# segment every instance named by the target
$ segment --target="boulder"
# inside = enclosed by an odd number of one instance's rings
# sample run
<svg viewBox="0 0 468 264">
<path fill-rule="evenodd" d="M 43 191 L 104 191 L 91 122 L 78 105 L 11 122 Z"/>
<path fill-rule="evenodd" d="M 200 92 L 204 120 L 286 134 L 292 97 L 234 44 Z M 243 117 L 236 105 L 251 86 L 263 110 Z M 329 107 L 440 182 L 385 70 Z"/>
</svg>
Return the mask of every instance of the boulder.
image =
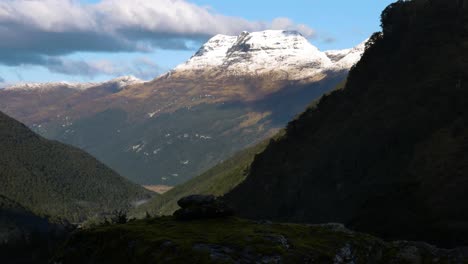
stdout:
<svg viewBox="0 0 468 264">
<path fill-rule="evenodd" d="M 216 199 L 216 197 L 212 195 L 191 195 L 182 198 L 176 203 L 182 208 L 186 208 L 196 206 L 201 206 L 215 203 Z"/>
<path fill-rule="evenodd" d="M 234 213 L 232 209 L 220 198 L 210 195 L 192 195 L 183 198 L 178 201 L 178 205 L 182 208 L 173 213 L 176 219 L 183 220 L 208 219 L 206 218 L 220 218 L 232 216 Z"/>
</svg>

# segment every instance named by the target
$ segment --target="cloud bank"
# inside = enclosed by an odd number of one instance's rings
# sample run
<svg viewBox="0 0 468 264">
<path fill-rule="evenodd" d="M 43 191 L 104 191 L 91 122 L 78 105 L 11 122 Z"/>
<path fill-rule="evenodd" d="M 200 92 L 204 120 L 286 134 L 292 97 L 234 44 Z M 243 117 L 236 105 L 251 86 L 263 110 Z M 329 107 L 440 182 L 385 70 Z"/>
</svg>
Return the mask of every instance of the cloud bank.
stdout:
<svg viewBox="0 0 468 264">
<path fill-rule="evenodd" d="M 73 76 L 85 76 L 89 78 L 93 78 L 100 75 L 108 75 L 116 77 L 126 75 L 131 75 L 144 80 L 149 80 L 153 78 L 157 75 L 163 73 L 164 69 L 161 68 L 155 63 L 149 59 L 144 57 L 136 58 L 132 61 L 128 62 L 121 62 L 118 64 L 109 60 L 98 60 L 92 61 L 76 60 L 65 58 L 57 58 L 49 58 L 42 66 L 46 67 L 49 71 Z"/>
<path fill-rule="evenodd" d="M 106 69 L 106 64 L 96 65 L 96 62 L 86 62 L 65 60 L 60 57 L 77 52 L 147 52 L 157 49 L 171 49 L 180 50 L 187 49 L 187 40 L 200 42 L 215 34 L 235 35 L 243 31 L 256 31 L 268 29 L 280 29 L 297 30 L 306 36 L 311 38 L 316 32 L 305 25 L 297 24 L 287 18 L 278 18 L 271 22 L 251 21 L 238 17 L 226 16 L 184 0 L 104 0 L 95 4 L 83 4 L 76 0 L 1 0 L 0 5 L 0 53 L 0 64 L 11 66 L 26 65 L 44 65 L 53 71 L 69 74 L 92 74 L 97 69 Z"/>
</svg>

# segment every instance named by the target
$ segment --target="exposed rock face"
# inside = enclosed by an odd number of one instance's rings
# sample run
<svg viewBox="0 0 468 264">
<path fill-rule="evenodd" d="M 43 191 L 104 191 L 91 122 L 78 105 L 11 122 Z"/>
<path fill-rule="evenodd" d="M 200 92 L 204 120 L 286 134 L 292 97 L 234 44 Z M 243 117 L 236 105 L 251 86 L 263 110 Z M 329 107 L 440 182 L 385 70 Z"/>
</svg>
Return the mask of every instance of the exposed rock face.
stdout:
<svg viewBox="0 0 468 264">
<path fill-rule="evenodd" d="M 193 195 L 182 198 L 178 201 L 178 205 L 182 208 L 173 213 L 175 217 L 180 220 L 189 220 L 211 218 L 221 218 L 231 216 L 234 214 L 233 210 L 226 205 L 222 200 L 211 195 Z"/>
</svg>

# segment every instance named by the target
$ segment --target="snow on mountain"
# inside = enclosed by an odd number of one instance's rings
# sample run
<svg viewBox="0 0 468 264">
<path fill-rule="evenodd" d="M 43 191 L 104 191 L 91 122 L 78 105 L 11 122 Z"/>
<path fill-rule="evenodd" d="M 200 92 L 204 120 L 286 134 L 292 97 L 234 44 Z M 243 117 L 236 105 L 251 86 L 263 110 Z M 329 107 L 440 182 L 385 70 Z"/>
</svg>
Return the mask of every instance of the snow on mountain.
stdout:
<svg viewBox="0 0 468 264">
<path fill-rule="evenodd" d="M 344 49 L 342 50 L 329 50 L 325 51 L 325 53 L 330 60 L 334 63 L 338 62 L 351 52 L 352 49 Z"/>
<path fill-rule="evenodd" d="M 61 82 L 56 82 L 34 83 L 21 83 L 10 86 L 3 88 L 6 90 L 12 90 L 35 91 L 47 91 L 57 89 L 64 89 L 62 88 L 77 90 L 84 90 L 104 85 L 115 85 L 119 89 L 121 89 L 132 84 L 143 83 L 143 81 L 133 76 L 123 76 L 104 82 L 95 82 L 97 83 L 89 82 L 83 83 Z"/>
<path fill-rule="evenodd" d="M 337 59 L 339 55 L 341 57 L 333 63 L 332 69 L 337 70 L 348 70 L 358 62 L 361 58 L 365 50 L 365 45 L 367 41 L 367 39 L 355 47 L 351 49 L 349 49 L 338 51 L 328 51 L 324 52 L 333 60 L 333 58 Z"/>
<path fill-rule="evenodd" d="M 226 56 L 227 51 L 233 46 L 237 39 L 237 37 L 233 36 L 220 35 L 216 35 L 203 45 L 187 63 L 179 65 L 175 70 L 194 69 L 203 69 L 207 67 L 214 67 L 222 65 Z"/>
<path fill-rule="evenodd" d="M 21 90 L 25 91 L 36 90 L 51 90 L 55 89 L 64 88 L 79 90 L 84 90 L 97 85 L 96 83 L 80 83 L 60 82 L 47 82 L 43 83 L 21 83 L 6 87 L 5 90 Z"/>
<path fill-rule="evenodd" d="M 135 77 L 130 75 L 131 76 L 125 76 L 119 77 L 103 83 L 98 84 L 101 85 L 108 85 L 110 84 L 115 85 L 120 89 L 124 88 L 130 85 L 144 83 L 144 81 Z"/>
<path fill-rule="evenodd" d="M 254 33 L 244 32 L 237 36 L 217 35 L 204 44 L 196 54 L 186 62 L 176 67 L 170 74 L 188 72 L 198 72 L 202 70 L 219 70 L 228 75 L 239 75 L 266 74 L 274 72 L 283 72 L 288 79 L 295 80 L 307 78 L 317 73 L 328 70 L 347 70 L 359 60 L 364 50 L 364 43 L 352 49 L 322 52 L 299 33 L 295 31 L 268 30 Z"/>
<path fill-rule="evenodd" d="M 365 48 L 365 41 L 354 48 L 341 50 L 332 50 L 323 52 L 309 42 L 306 38 L 296 31 L 272 30 L 257 32 L 243 32 L 238 36 L 216 35 L 203 45 L 191 58 L 162 77 L 167 78 L 176 74 L 185 74 L 192 75 L 207 71 L 219 72 L 228 76 L 257 75 L 273 74 L 272 78 L 295 80 L 307 79 L 321 72 L 349 70 L 361 57 Z M 123 76 L 106 82 L 94 83 L 72 83 L 66 82 L 44 83 L 24 83 L 6 87 L 5 90 L 48 90 L 62 88 L 66 88 L 78 90 L 84 90 L 103 85 L 116 85 L 119 90 L 133 84 L 143 83 L 143 81 L 133 76 Z"/>
</svg>

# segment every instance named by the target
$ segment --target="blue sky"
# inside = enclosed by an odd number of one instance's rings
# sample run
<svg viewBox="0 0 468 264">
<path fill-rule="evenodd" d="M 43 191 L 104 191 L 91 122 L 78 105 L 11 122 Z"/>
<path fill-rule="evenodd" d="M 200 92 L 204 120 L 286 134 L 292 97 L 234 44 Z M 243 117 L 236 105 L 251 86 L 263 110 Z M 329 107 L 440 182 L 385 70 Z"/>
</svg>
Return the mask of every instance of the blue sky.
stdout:
<svg viewBox="0 0 468 264">
<path fill-rule="evenodd" d="M 8 11 L 10 16 L 2 17 L 0 12 L 0 26 L 9 27 L 0 32 L 8 41 L 4 44 L 0 43 L 0 84 L 21 82 L 74 81 L 101 81 L 121 75 L 133 74 L 146 80 L 155 77 L 189 58 L 203 42 L 216 33 L 233 34 L 243 30 L 252 31 L 284 26 L 289 29 L 302 28 L 311 42 L 322 50 L 348 48 L 356 45 L 380 29 L 379 17 L 382 10 L 393 1 L 385 0 L 366 0 L 356 1 L 334 0 L 292 0 L 286 1 L 247 0 L 230 1 L 208 0 L 46 0 L 12 0 Z M 274 24 L 277 18 L 286 18 L 290 23 Z M 11 17 L 22 17 L 23 21 L 11 21 Z M 30 14 L 30 9 L 35 9 L 35 17 Z"/>
<path fill-rule="evenodd" d="M 339 49 L 348 48 L 357 44 L 368 37 L 372 33 L 380 30 L 380 14 L 384 8 L 394 1 L 386 0 L 361 0 L 357 1 L 339 0 L 291 0 L 287 1 L 247 0 L 230 1 L 208 0 L 193 0 L 192 2 L 202 5 L 211 6 L 223 14 L 233 16 L 241 16 L 253 20 L 260 20 L 269 21 L 277 17 L 288 17 L 299 23 L 303 23 L 316 30 L 319 36 L 327 36 L 335 39 L 335 42 L 328 43 L 315 39 L 311 39 L 312 43 L 321 49 Z"/>
</svg>

